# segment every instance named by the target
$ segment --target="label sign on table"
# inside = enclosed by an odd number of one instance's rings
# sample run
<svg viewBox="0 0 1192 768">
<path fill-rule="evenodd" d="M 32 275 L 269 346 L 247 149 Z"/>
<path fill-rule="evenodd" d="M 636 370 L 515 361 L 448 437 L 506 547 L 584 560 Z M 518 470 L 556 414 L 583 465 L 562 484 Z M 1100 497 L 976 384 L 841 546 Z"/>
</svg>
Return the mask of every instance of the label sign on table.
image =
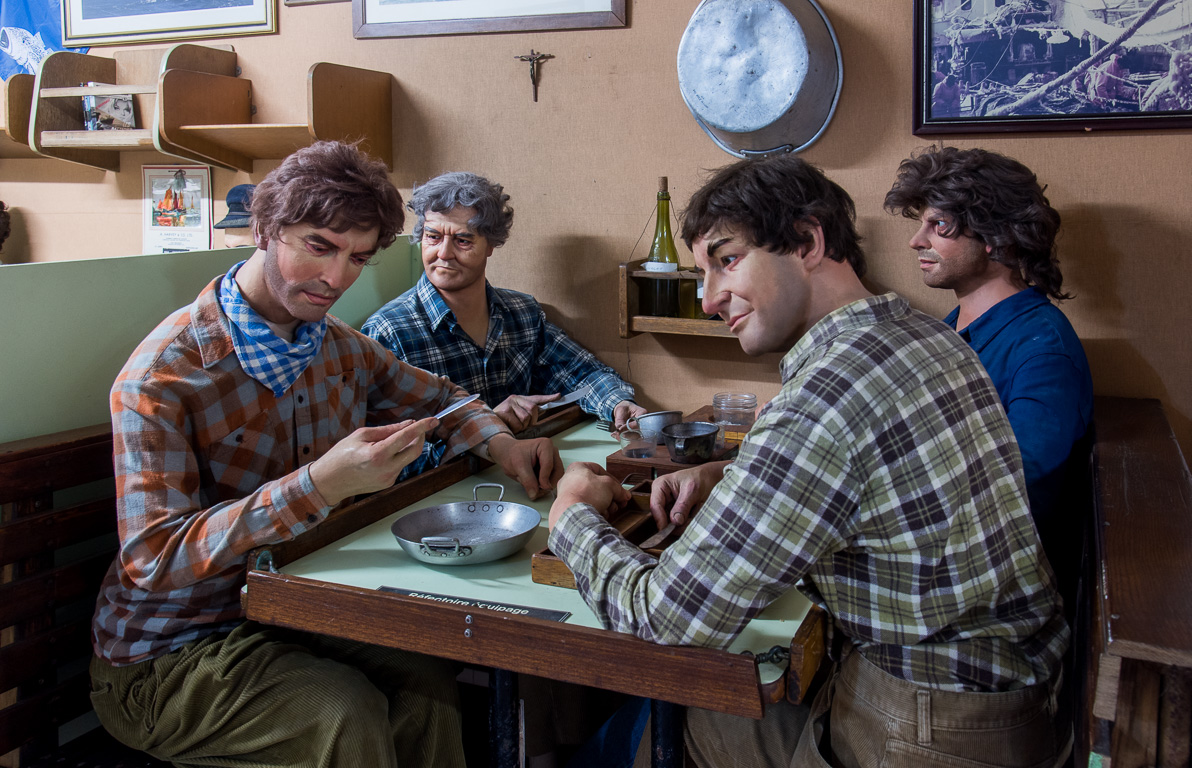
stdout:
<svg viewBox="0 0 1192 768">
<path fill-rule="evenodd" d="M 546 609 L 459 597 L 385 586 L 380 586 L 379 590 L 432 601 L 442 603 L 456 605 L 467 608 L 476 608 L 518 616 L 526 616 L 560 622 L 564 622 L 571 616 L 571 612 Z"/>
</svg>

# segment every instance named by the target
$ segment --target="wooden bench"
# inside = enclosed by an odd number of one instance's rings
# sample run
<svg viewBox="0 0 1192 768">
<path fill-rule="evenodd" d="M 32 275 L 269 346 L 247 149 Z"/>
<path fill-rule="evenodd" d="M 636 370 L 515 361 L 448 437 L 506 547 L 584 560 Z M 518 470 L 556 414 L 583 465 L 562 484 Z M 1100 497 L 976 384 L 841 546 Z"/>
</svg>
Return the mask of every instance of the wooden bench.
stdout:
<svg viewBox="0 0 1192 768">
<path fill-rule="evenodd" d="M 1077 766 L 1081 766 L 1081 748 L 1112 768 L 1188 766 L 1192 715 L 1192 688 L 1188 671 L 1192 670 L 1192 477 L 1158 400 L 1098 397 L 1095 404 L 1096 436 L 1092 464 L 1094 493 L 1090 569 L 1086 571 L 1088 616 L 1086 673 L 1079 684 L 1085 685 L 1084 744 L 1077 743 Z"/>
<path fill-rule="evenodd" d="M 1192 478 L 1158 400 L 1101 397 L 1096 400 L 1093 490 L 1083 593 L 1075 624 L 1077 670 L 1069 677 L 1078 725 L 1073 764 L 1079 768 L 1095 763 L 1116 768 L 1187 766 L 1192 725 L 1192 685 Z M 90 711 L 87 663 L 91 655 L 89 626 L 99 585 L 116 549 L 110 427 L 105 425 L 0 445 L 0 692 L 0 756 L 0 766 L 165 766 L 114 742 L 99 728 L 60 747 L 59 727 Z M 1086 538 L 1074 530 L 1074 547 Z"/>
</svg>

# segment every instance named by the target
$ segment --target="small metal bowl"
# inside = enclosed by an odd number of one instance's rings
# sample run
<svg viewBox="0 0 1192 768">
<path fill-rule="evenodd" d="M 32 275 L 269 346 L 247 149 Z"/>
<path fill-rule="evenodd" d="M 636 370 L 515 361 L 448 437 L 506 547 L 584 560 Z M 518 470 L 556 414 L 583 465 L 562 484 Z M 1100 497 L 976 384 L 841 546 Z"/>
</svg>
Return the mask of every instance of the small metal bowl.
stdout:
<svg viewBox="0 0 1192 768">
<path fill-rule="evenodd" d="M 670 410 L 647 413 L 630 420 L 642 434 L 645 438 L 654 440 L 656 445 L 663 445 L 665 441 L 661 433 L 662 429 L 669 425 L 680 423 L 682 419 L 682 412 L 677 410 Z"/>
<path fill-rule="evenodd" d="M 677 463 L 692 464 L 702 463 L 711 459 L 715 450 L 719 426 L 713 423 L 696 421 L 697 422 L 683 422 L 663 427 L 662 432 L 671 460 Z"/>
</svg>

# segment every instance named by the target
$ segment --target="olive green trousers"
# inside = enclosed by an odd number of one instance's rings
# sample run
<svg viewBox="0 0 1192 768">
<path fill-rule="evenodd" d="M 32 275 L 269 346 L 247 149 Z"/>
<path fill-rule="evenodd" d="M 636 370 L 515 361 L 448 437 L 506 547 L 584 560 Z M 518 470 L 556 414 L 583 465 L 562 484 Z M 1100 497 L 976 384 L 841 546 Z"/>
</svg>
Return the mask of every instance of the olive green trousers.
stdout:
<svg viewBox="0 0 1192 768">
<path fill-rule="evenodd" d="M 119 741 L 179 766 L 375 767 L 464 766 L 457 692 L 452 666 L 444 660 L 365 644 L 288 631 L 247 622 L 228 634 L 208 637 L 161 657 L 129 666 L 115 667 L 96 657 L 91 661 L 92 703 L 102 724 Z"/>
</svg>

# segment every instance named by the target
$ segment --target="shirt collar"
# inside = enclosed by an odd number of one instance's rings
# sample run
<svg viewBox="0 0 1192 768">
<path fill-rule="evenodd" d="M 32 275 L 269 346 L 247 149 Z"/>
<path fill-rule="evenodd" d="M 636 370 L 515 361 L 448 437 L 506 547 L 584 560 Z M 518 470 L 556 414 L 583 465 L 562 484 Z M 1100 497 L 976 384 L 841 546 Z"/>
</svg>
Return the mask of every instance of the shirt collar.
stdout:
<svg viewBox="0 0 1192 768">
<path fill-rule="evenodd" d="M 786 383 L 820 350 L 844 332 L 885 322 L 904 316 L 909 310 L 909 306 L 904 298 L 892 292 L 852 302 L 831 312 L 812 326 L 796 343 L 783 358 L 780 365 L 782 381 Z"/>
<path fill-rule="evenodd" d="M 1042 305 L 1049 304 L 1049 300 L 1043 292 L 1033 287 L 1028 287 L 997 303 L 959 333 L 978 353 L 1009 324 L 1022 315 L 1033 311 Z M 945 319 L 946 323 L 955 330 L 960 307 L 956 307 Z"/>
<path fill-rule="evenodd" d="M 208 368 L 235 352 L 230 330 L 230 322 L 220 306 L 219 293 L 221 282 L 226 276 L 219 276 L 206 286 L 192 305 L 191 326 L 204 367 Z"/>
<path fill-rule="evenodd" d="M 454 314 L 442 298 L 437 289 L 429 280 L 424 272 L 416 286 L 416 295 L 423 306 L 432 329 L 437 330 L 447 321 L 455 322 Z M 508 310 L 504 298 L 485 280 L 486 296 L 490 310 L 490 323 L 497 310 Z"/>
</svg>

